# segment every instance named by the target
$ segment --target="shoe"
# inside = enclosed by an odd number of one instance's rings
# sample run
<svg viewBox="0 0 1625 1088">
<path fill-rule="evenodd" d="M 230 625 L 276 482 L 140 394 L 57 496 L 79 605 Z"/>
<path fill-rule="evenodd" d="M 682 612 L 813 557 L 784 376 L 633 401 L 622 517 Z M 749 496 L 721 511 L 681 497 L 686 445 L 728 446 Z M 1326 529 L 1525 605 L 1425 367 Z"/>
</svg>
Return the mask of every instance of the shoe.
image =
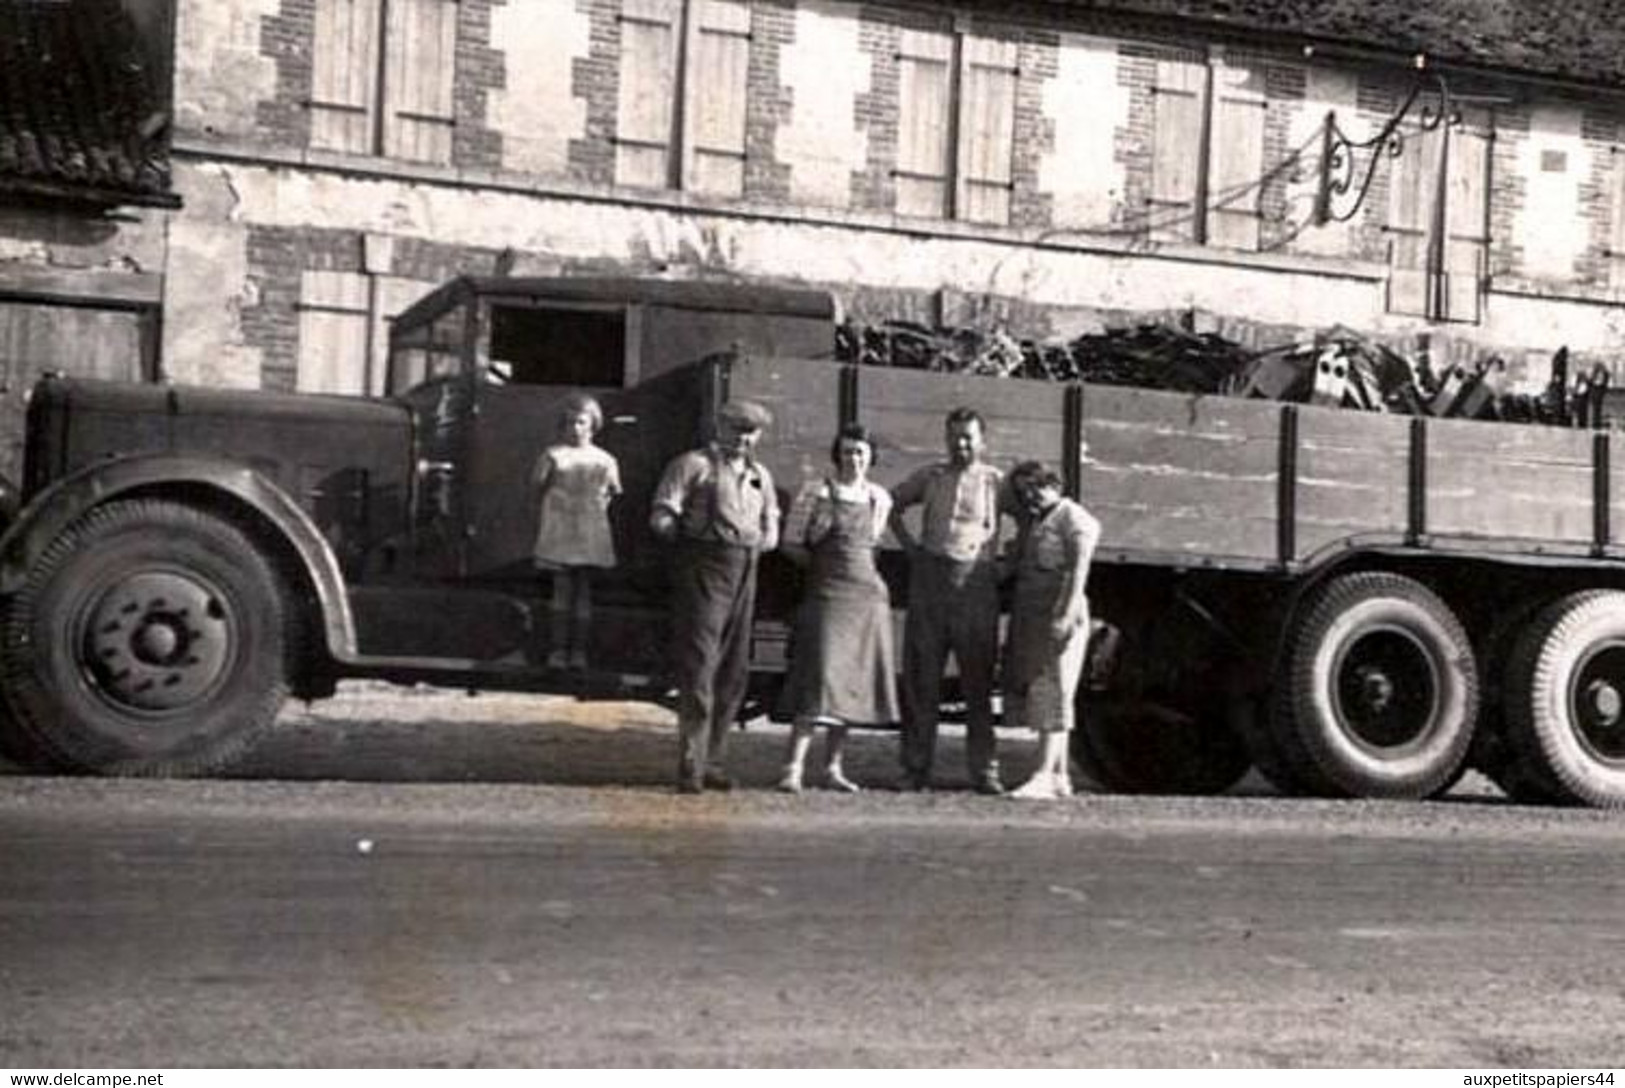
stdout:
<svg viewBox="0 0 1625 1088">
<path fill-rule="evenodd" d="M 985 796 L 1002 796 L 1006 794 L 1006 789 L 997 775 L 988 774 L 980 777 L 975 782 L 974 789 L 977 794 Z"/>
<path fill-rule="evenodd" d="M 1074 787 L 1068 778 L 1058 778 L 1056 785 L 1057 794 L 1061 798 L 1072 798 L 1075 794 Z"/>
<path fill-rule="evenodd" d="M 1066 796 L 1061 792 L 1058 780 L 1053 775 L 1034 775 L 1018 788 L 1007 795 L 1014 800 L 1054 800 Z"/>
<path fill-rule="evenodd" d="M 732 779 L 727 773 L 720 770 L 707 770 L 702 779 L 704 788 L 721 792 L 731 791 L 734 787 L 734 783 Z"/>
<path fill-rule="evenodd" d="M 861 787 L 846 777 L 843 772 L 837 769 L 829 772 L 826 778 L 826 786 L 833 791 L 849 794 L 856 794 L 861 792 Z"/>
<path fill-rule="evenodd" d="M 703 793 L 704 789 L 703 783 L 699 780 L 685 778 L 679 780 L 676 785 L 676 793 L 683 795 L 695 795 Z"/>
<path fill-rule="evenodd" d="M 900 792 L 928 793 L 932 791 L 931 779 L 928 772 L 912 772 L 906 772 L 897 780 L 896 789 Z"/>
<path fill-rule="evenodd" d="M 803 792 L 802 775 L 797 772 L 788 770 L 782 775 L 775 788 L 780 792 L 798 794 Z"/>
<path fill-rule="evenodd" d="M 553 670 L 565 670 L 568 666 L 568 659 L 564 650 L 554 650 L 548 654 L 546 661 L 546 668 Z"/>
</svg>

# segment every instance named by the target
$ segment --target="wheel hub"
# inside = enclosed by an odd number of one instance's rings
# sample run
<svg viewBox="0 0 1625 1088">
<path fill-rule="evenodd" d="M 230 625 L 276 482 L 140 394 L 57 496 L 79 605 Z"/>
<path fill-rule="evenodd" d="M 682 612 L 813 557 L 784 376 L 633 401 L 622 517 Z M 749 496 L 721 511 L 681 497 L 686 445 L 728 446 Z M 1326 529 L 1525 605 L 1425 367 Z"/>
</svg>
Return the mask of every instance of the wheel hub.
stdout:
<svg viewBox="0 0 1625 1088">
<path fill-rule="evenodd" d="M 1440 695 L 1439 678 L 1427 649 L 1412 634 L 1399 627 L 1379 627 L 1364 633 L 1347 647 L 1336 666 L 1336 701 L 1340 719 L 1355 738 L 1375 748 L 1390 749 L 1416 743 L 1426 736 L 1433 725 Z"/>
<path fill-rule="evenodd" d="M 102 691 L 116 700 L 137 709 L 158 711 L 179 709 L 195 703 L 217 684 L 227 670 L 234 629 L 223 597 L 213 585 L 187 573 L 149 570 L 124 578 L 96 599 L 87 613 L 85 650 L 88 667 Z"/>
<path fill-rule="evenodd" d="M 1583 741 L 1602 758 L 1613 760 L 1625 759 L 1625 646 L 1608 644 L 1599 647 L 1580 662 L 1571 692 L 1573 720 Z"/>
</svg>

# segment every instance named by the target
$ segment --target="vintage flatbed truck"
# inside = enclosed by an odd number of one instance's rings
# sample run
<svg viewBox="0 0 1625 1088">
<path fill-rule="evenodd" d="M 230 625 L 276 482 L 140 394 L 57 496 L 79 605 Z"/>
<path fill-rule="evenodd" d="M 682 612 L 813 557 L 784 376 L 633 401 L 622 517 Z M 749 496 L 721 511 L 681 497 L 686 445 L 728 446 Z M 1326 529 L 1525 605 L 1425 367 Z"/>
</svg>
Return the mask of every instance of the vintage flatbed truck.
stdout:
<svg viewBox="0 0 1625 1088">
<path fill-rule="evenodd" d="M 353 398 L 43 379 L 29 403 L 22 509 L 0 543 L 0 746 L 24 763 L 111 774 L 190 774 L 218 768 L 269 726 L 286 697 L 321 698 L 344 676 L 626 697 L 661 691 L 668 553 L 646 531 L 649 495 L 666 460 L 702 441 L 715 409 L 730 395 L 759 398 L 776 412 L 761 451 L 786 495 L 824 468 L 829 439 L 840 422 L 859 418 L 883 437 L 876 477 L 887 484 L 940 455 L 942 414 L 962 403 L 984 412 L 995 462 L 1037 457 L 1055 465 L 1105 526 L 1090 591 L 1112 652 L 1094 654 L 1076 753 L 1107 786 L 1128 791 L 1223 790 L 1254 764 L 1287 792 L 1415 799 L 1440 793 L 1475 765 L 1523 800 L 1625 805 L 1625 503 L 1608 432 L 1422 419 L 1238 399 L 857 366 L 834 359 L 835 304 L 822 292 L 662 280 L 462 278 L 431 293 L 393 322 L 386 397 Z M 596 393 L 608 420 L 599 441 L 620 459 L 627 491 L 611 510 L 621 567 L 601 582 L 587 675 L 548 670 L 544 584 L 528 563 L 536 513 L 526 480 L 567 392 Z M 758 709 L 781 672 L 797 586 L 792 567 L 768 557 L 752 642 Z M 908 606 L 902 555 L 888 547 L 881 560 L 899 610 Z"/>
</svg>

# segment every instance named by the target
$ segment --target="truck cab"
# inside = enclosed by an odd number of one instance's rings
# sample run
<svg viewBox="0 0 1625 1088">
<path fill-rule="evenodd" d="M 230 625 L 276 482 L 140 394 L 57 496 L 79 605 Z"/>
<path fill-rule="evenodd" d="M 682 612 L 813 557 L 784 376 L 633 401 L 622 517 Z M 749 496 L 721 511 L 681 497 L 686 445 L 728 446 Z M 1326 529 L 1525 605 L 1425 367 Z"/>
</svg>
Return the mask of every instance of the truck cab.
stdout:
<svg viewBox="0 0 1625 1088">
<path fill-rule="evenodd" d="M 286 694 L 320 697 L 344 676 L 593 694 L 657 687 L 664 660 L 665 553 L 647 529 L 650 496 L 667 461 L 706 440 L 714 410 L 729 394 L 729 375 L 758 357 L 832 364 L 835 306 L 828 293 L 752 286 L 618 278 L 460 277 L 446 283 L 400 315 L 392 327 L 384 398 L 361 398 L 45 379 L 34 392 L 28 419 L 23 509 L 0 545 L 5 711 L 0 747 L 23 762 L 116 773 L 187 773 L 219 767 L 270 723 Z M 547 668 L 546 624 L 537 622 L 549 587 L 531 562 L 538 512 L 530 477 L 541 450 L 556 440 L 564 398 L 589 392 L 605 410 L 598 443 L 618 459 L 625 491 L 610 508 L 619 566 L 598 581 L 590 673 L 563 675 Z"/>
</svg>

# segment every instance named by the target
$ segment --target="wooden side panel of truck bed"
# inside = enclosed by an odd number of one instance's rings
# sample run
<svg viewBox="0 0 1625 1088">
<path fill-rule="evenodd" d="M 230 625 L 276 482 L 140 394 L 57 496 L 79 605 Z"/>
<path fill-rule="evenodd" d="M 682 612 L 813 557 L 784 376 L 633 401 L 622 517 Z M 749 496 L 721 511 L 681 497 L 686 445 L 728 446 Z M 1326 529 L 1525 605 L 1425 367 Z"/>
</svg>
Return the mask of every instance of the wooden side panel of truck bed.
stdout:
<svg viewBox="0 0 1625 1088">
<path fill-rule="evenodd" d="M 1625 540 L 1625 498 L 1607 477 L 1608 440 L 1585 430 L 1485 422 L 1434 420 L 1271 402 L 1088 385 L 1071 394 L 1062 384 L 780 359 L 734 369 L 729 394 L 759 398 L 773 407 L 778 421 L 762 452 L 787 493 L 828 469 L 827 447 L 844 410 L 874 430 L 882 443 L 875 479 L 892 486 L 920 465 L 942 458 L 942 417 L 959 404 L 977 408 L 988 420 L 989 458 L 1003 468 L 1032 457 L 1065 471 L 1064 458 L 1074 450 L 1081 499 L 1103 522 L 1103 560 L 1276 569 L 1314 562 L 1346 545 L 1412 545 L 1526 554 L 1583 555 Z"/>
</svg>

